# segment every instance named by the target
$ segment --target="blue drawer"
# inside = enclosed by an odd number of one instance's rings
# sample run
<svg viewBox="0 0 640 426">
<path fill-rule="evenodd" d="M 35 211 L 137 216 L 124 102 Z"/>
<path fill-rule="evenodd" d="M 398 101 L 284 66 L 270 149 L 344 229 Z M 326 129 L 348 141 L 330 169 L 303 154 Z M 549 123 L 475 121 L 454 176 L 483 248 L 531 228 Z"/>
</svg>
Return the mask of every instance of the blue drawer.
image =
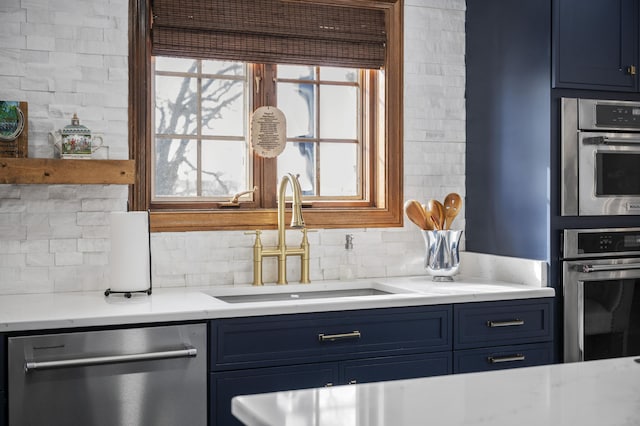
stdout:
<svg viewBox="0 0 640 426">
<path fill-rule="evenodd" d="M 454 305 L 454 349 L 465 349 L 504 345 L 550 341 L 553 337 L 552 310 L 552 299 L 548 298 L 512 301 L 484 302 Z"/>
<path fill-rule="evenodd" d="M 341 362 L 341 383 L 346 384 L 364 383 L 381 381 L 396 380 L 451 374 L 452 370 L 452 351 L 447 352 L 418 354 L 388 357 L 372 358 L 350 361 Z"/>
<path fill-rule="evenodd" d="M 253 317 L 215 320 L 210 323 L 210 345 L 211 367 L 213 371 L 326 361 L 335 361 L 380 356 L 388 356 L 424 352 L 433 352 L 451 350 L 451 304 L 437 306 L 396 308 Z"/>
<path fill-rule="evenodd" d="M 532 366 L 549 364 L 553 362 L 553 344 L 550 342 L 546 343 L 528 344 L 464 350 L 454 352 L 454 373 L 463 373 L 483 371 L 501 370 L 511 368 Z"/>
</svg>

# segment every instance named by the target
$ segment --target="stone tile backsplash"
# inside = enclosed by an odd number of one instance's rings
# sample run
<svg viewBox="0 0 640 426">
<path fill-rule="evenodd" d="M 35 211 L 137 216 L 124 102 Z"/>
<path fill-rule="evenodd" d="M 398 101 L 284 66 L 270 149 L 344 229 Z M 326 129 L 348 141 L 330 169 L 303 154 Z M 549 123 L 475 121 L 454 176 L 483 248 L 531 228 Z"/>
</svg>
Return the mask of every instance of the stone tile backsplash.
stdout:
<svg viewBox="0 0 640 426">
<path fill-rule="evenodd" d="M 53 158 L 53 147 L 48 140 L 47 134 L 68 124 L 73 113 L 78 113 L 82 124 L 103 135 L 111 158 L 127 158 L 128 116 L 128 0 L 3 0 L 0 4 L 0 99 L 28 101 L 29 105 L 29 156 Z M 127 187 L 115 185 L 0 185 L 0 294 L 103 290 L 109 286 L 109 212 L 126 210 Z M 465 115 L 464 0 L 405 0 L 404 199 L 444 198 L 452 190 L 464 194 Z M 252 279 L 252 237 L 238 231 L 221 232 L 155 233 L 151 236 L 153 283 L 155 287 L 225 285 L 248 284 Z M 354 233 L 359 278 L 423 274 L 423 242 L 419 231 L 407 220 L 404 228 L 374 229 L 323 230 L 311 234 L 311 280 L 336 279 L 346 233 Z M 264 267 L 264 281 L 271 284 L 276 278 L 275 263 L 269 258 Z M 289 262 L 288 279 L 294 283 L 299 278 L 299 261 L 293 258 Z M 275 231 L 266 231 L 263 241 L 268 245 L 276 240 Z M 464 229 L 464 210 L 456 220 L 455 228 Z M 296 244 L 299 236 L 291 232 L 289 237 Z"/>
</svg>

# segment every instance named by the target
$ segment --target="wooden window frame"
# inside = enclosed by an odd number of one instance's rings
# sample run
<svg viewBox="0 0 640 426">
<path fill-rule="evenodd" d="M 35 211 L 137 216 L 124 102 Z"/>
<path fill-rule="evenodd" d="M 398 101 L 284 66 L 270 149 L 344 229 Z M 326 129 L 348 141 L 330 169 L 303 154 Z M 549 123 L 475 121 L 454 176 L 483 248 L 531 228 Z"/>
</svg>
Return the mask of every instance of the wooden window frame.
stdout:
<svg viewBox="0 0 640 426">
<path fill-rule="evenodd" d="M 364 6 L 385 9 L 388 37 L 384 76 L 379 82 L 384 85 L 385 99 L 377 101 L 380 105 L 372 105 L 382 111 L 376 123 L 369 123 L 368 131 L 375 135 L 374 152 L 369 156 L 373 179 L 370 183 L 371 206 L 334 207 L 330 205 L 305 209 L 304 216 L 307 226 L 311 228 L 362 228 L 399 227 L 403 225 L 403 0 L 321 0 L 325 4 Z M 152 125 L 151 96 L 152 68 L 150 64 L 151 50 L 148 36 L 150 25 L 150 0 L 130 0 L 129 27 L 129 143 L 130 157 L 136 163 L 136 181 L 130 191 L 129 201 L 131 210 L 149 210 L 151 196 L 151 182 L 150 167 L 147 157 L 151 155 Z M 150 215 L 150 227 L 152 232 L 163 232 L 225 230 L 272 229 L 277 228 L 277 208 L 264 209 L 176 210 L 151 210 Z M 263 172 L 261 179 L 276 180 L 275 167 L 265 167 L 267 162 L 276 160 L 254 156 L 257 168 Z M 274 198 L 262 201 L 264 205 L 276 205 L 275 194 L 264 194 Z M 320 0 L 292 0 L 297 1 L 316 2 Z"/>
</svg>

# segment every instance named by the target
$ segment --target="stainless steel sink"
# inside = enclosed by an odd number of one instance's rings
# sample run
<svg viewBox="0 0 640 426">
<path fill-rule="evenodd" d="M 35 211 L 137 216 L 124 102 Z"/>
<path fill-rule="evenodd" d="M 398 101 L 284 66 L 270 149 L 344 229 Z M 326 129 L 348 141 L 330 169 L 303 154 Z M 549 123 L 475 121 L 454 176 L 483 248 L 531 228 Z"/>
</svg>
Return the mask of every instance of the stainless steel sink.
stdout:
<svg viewBox="0 0 640 426">
<path fill-rule="evenodd" d="M 277 301 L 291 301 L 325 298 L 351 297 L 356 296 L 365 296 L 390 295 L 394 293 L 372 288 L 358 288 L 354 289 L 327 290 L 311 291 L 274 293 L 250 294 L 246 294 L 222 296 L 212 296 L 227 303 L 243 303 L 254 302 Z"/>
</svg>

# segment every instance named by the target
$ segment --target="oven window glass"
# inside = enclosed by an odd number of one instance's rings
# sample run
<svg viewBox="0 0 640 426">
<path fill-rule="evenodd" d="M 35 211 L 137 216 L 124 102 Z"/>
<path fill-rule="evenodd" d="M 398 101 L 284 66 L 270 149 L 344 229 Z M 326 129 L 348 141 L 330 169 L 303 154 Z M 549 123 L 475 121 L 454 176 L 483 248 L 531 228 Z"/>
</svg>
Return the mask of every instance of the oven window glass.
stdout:
<svg viewBox="0 0 640 426">
<path fill-rule="evenodd" d="M 623 279 L 618 280 L 588 281 L 584 283 L 584 359 L 587 360 L 640 355 L 640 279 Z"/>
<path fill-rule="evenodd" d="M 616 152 L 596 152 L 596 159 L 597 176 L 596 193 L 597 196 L 640 196 L 640 154 L 636 154 Z"/>
</svg>

